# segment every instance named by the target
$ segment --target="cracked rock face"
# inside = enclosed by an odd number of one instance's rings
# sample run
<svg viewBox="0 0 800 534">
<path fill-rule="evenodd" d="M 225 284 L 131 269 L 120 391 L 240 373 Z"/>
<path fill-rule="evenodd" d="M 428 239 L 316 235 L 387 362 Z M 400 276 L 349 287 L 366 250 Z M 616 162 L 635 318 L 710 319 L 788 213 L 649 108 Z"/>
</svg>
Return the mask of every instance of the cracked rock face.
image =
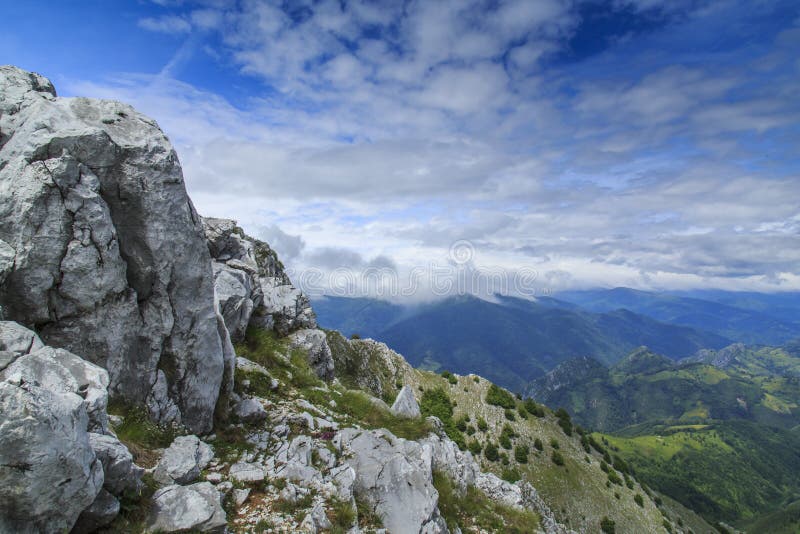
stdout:
<svg viewBox="0 0 800 534">
<path fill-rule="evenodd" d="M 111 395 L 136 403 L 149 405 L 160 422 L 181 422 L 196 433 L 209 431 L 221 387 L 225 391 L 223 345 L 217 325 L 211 260 L 201 222 L 186 193 L 181 168 L 174 150 L 155 122 L 118 102 L 76 98 L 57 98 L 52 84 L 40 76 L 9 66 L 0 67 L 0 303 L 4 317 L 35 329 L 46 344 L 72 351 L 109 370 Z"/>
<path fill-rule="evenodd" d="M 86 430 L 88 419 L 81 398 L 71 393 L 58 394 L 20 379 L 0 383 L 0 405 L 2 409 L 0 422 L 0 532 L 62 532 L 70 530 L 83 510 L 93 503 L 103 484 L 104 478 L 102 465 L 91 448 Z"/>
<path fill-rule="evenodd" d="M 356 471 L 355 492 L 365 496 L 383 520 L 383 524 L 390 532 L 399 534 L 446 533 L 448 529 L 438 510 L 438 493 L 432 482 L 432 465 L 431 448 L 412 441 L 398 438 L 383 430 L 367 431 L 345 428 L 337 436 L 339 450 L 348 458 L 347 463 Z"/>
<path fill-rule="evenodd" d="M 249 324 L 276 331 L 283 337 L 296 329 L 316 328 L 316 319 L 309 300 L 301 291 L 293 286 L 275 252 L 264 242 L 246 235 L 233 219 L 203 218 L 203 225 L 209 251 L 213 259 L 216 299 L 232 339 L 238 341 L 244 338 L 246 329 Z"/>
</svg>

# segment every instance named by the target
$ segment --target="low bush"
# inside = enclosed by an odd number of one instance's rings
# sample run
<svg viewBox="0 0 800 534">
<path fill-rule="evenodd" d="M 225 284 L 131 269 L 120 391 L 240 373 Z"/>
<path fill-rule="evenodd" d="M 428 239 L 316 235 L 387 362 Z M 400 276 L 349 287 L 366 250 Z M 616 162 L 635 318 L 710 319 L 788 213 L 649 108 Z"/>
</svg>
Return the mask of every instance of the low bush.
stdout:
<svg viewBox="0 0 800 534">
<path fill-rule="evenodd" d="M 512 394 L 506 390 L 492 383 L 487 392 L 485 401 L 489 404 L 501 407 L 507 409 L 511 409 L 516 406 L 516 402 Z"/>
</svg>

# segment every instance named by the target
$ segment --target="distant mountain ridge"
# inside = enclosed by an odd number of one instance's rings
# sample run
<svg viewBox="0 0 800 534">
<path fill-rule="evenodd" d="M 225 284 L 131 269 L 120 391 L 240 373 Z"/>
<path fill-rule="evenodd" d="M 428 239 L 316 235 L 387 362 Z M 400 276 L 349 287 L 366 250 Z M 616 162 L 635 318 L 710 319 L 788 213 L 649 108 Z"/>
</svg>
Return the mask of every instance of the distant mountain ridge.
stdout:
<svg viewBox="0 0 800 534">
<path fill-rule="evenodd" d="M 472 296 L 457 296 L 422 305 L 404 306 L 363 298 L 324 297 L 313 302 L 319 322 L 323 327 L 377 339 L 404 354 L 412 365 L 435 369 L 441 368 L 461 373 L 478 373 L 516 391 L 523 391 L 528 383 L 568 359 L 579 356 L 590 356 L 610 365 L 640 345 L 646 345 L 674 359 L 690 356 L 703 348 L 721 348 L 730 344 L 730 340 L 721 336 L 687 327 L 667 324 L 627 310 L 616 310 L 605 313 L 586 312 L 573 304 L 549 298 L 531 300 L 499 296 L 492 302 Z"/>
<path fill-rule="evenodd" d="M 590 311 L 601 313 L 624 309 L 664 322 L 705 330 L 735 341 L 749 344 L 780 345 L 800 336 L 800 294 L 796 293 L 773 295 L 766 294 L 713 291 L 690 293 L 657 293 L 624 288 L 559 292 L 556 298 L 572 303 Z"/>
<path fill-rule="evenodd" d="M 639 348 L 612 366 L 607 367 L 589 358 L 580 358 L 567 361 L 533 382 L 527 392 L 529 396 L 550 406 L 563 406 L 582 424 L 602 431 L 617 431 L 628 426 L 642 424 L 701 424 L 713 420 L 746 420 L 791 429 L 800 424 L 800 360 L 778 347 L 748 347 L 739 343 L 718 350 L 704 350 L 692 357 L 675 362 L 645 348 Z"/>
</svg>

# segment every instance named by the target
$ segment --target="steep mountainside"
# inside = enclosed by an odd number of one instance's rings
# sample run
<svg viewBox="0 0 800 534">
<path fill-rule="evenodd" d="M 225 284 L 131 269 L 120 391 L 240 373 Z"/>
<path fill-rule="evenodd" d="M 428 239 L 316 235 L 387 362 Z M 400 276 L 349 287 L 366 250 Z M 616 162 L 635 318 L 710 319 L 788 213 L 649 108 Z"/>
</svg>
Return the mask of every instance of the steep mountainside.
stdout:
<svg viewBox="0 0 800 534">
<path fill-rule="evenodd" d="M 674 358 L 689 356 L 701 348 L 719 348 L 728 344 L 724 338 L 688 328 L 665 324 L 627 311 L 599 314 L 583 312 L 553 299 L 534 301 L 506 297 L 490 302 L 470 296 L 460 296 L 407 310 L 401 315 L 396 307 L 384 308 L 365 299 L 354 299 L 358 304 L 347 299 L 328 300 L 325 314 L 319 314 L 320 325 L 332 328 L 342 325 L 343 313 L 336 312 L 336 308 L 347 309 L 363 305 L 362 309 L 371 310 L 372 305 L 390 311 L 385 316 L 389 322 L 374 336 L 405 355 L 412 364 L 435 370 L 441 368 L 463 373 L 478 373 L 506 387 L 522 392 L 529 381 L 541 375 L 567 359 L 578 356 L 590 356 L 608 364 L 640 345 L 647 345 Z M 379 329 L 374 321 L 380 315 L 367 312 L 371 321 L 366 331 L 374 332 Z M 351 325 L 352 331 L 362 332 Z"/>
<path fill-rule="evenodd" d="M 532 385 L 530 392 L 536 399 L 552 406 L 564 406 L 580 423 L 605 432 L 594 436 L 628 462 L 643 481 L 714 521 L 722 520 L 744 526 L 766 514 L 783 517 L 781 508 L 797 500 L 800 476 L 800 434 L 796 431 L 800 423 L 798 366 L 800 359 L 779 348 L 732 346 L 716 351 L 702 351 L 696 356 L 677 363 L 644 349 L 637 350 L 609 369 L 590 359 L 577 359 L 563 364 Z"/>
<path fill-rule="evenodd" d="M 796 374 L 800 360 L 777 348 L 747 348 L 738 344 L 719 351 L 702 351 L 700 355 L 677 363 L 645 349 L 638 350 L 608 369 L 595 361 L 584 359 L 567 362 L 531 384 L 527 394 L 548 405 L 565 407 L 580 422 L 591 428 L 607 431 L 641 423 L 692 424 L 715 420 L 741 419 L 789 428 L 800 424 L 800 408 L 797 403 L 800 393 L 800 380 Z"/>
<path fill-rule="evenodd" d="M 660 506 L 660 515 L 650 496 L 661 502 L 654 493 L 635 482 L 632 476 L 604 466 L 603 456 L 608 453 L 599 442 L 590 445 L 582 430 L 567 419 L 536 403 L 522 401 L 475 374 L 464 376 L 448 373 L 438 374 L 413 368 L 399 355 L 384 344 L 369 339 L 347 340 L 337 332 L 328 332 L 328 339 L 336 363 L 337 377 L 343 384 L 364 389 L 390 403 L 401 384 L 411 385 L 423 409 L 438 413 L 442 406 L 452 405 L 452 409 L 445 409 L 445 431 L 457 442 L 463 443 L 477 458 L 482 468 L 510 480 L 521 478 L 534 486 L 560 522 L 579 531 L 598 532 L 601 519 L 607 517 L 616 523 L 617 532 L 660 532 L 666 523 L 677 532 L 682 530 L 677 524 L 691 524 L 694 532 L 714 532 L 704 521 L 676 503 Z M 643 499 L 642 507 L 635 501 L 638 493 Z"/>
<path fill-rule="evenodd" d="M 557 298 L 568 301 L 594 312 L 607 312 L 624 309 L 661 321 L 704 330 L 735 341 L 751 344 L 779 345 L 800 336 L 800 306 L 797 294 L 775 295 L 742 294 L 719 292 L 698 293 L 698 295 L 708 295 L 712 300 L 677 294 L 640 291 L 627 288 L 617 288 L 606 290 L 569 291 L 558 293 Z"/>
</svg>

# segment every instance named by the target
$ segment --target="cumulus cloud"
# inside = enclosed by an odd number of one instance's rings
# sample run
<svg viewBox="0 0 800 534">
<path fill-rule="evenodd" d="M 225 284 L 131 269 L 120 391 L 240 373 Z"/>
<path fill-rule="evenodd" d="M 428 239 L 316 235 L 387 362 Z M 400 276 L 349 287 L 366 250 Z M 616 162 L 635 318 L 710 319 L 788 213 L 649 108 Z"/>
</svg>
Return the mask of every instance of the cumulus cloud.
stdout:
<svg viewBox="0 0 800 534">
<path fill-rule="evenodd" d="M 408 273 L 418 265 L 447 264 L 452 243 L 466 239 L 474 246 L 476 267 L 535 270 L 543 287 L 606 285 L 799 289 L 800 241 L 797 201 L 800 196 L 797 161 L 800 73 L 796 57 L 798 32 L 781 1 L 773 7 L 775 19 L 768 28 L 750 27 L 747 4 L 621 0 L 613 4 L 630 21 L 642 16 L 642 28 L 632 28 L 624 39 L 609 35 L 592 55 L 575 58 L 572 38 L 594 29 L 580 16 L 583 5 L 567 1 L 367 2 L 278 3 L 255 0 L 233 4 L 172 6 L 165 16 L 139 21 L 142 28 L 180 35 L 202 29 L 218 60 L 230 62 L 255 89 L 236 105 L 215 90 L 179 82 L 181 54 L 158 76 L 130 75 L 73 84 L 68 92 L 128 100 L 156 118 L 177 145 L 191 194 L 203 214 L 236 217 L 245 228 L 271 242 L 291 267 L 304 268 L 386 268 Z M 731 34 L 722 51 L 717 43 L 697 28 L 722 28 Z"/>
</svg>

